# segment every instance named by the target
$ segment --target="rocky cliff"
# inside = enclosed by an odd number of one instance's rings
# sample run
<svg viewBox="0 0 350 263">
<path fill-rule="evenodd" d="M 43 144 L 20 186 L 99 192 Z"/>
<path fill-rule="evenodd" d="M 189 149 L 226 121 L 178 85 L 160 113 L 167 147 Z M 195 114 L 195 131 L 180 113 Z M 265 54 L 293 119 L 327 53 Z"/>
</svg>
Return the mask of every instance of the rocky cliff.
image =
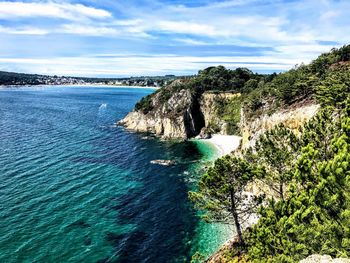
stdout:
<svg viewBox="0 0 350 263">
<path fill-rule="evenodd" d="M 302 126 L 306 122 L 312 118 L 319 111 L 320 105 L 313 101 L 306 101 L 308 102 L 303 102 L 286 107 L 277 111 L 271 115 L 264 114 L 256 118 L 251 120 L 247 120 L 243 110 L 241 110 L 241 119 L 240 126 L 242 137 L 242 148 L 244 149 L 255 145 L 255 143 L 261 134 L 268 130 L 272 129 L 276 125 L 283 123 L 287 127 L 297 132 L 298 128 Z"/>
<path fill-rule="evenodd" d="M 183 89 L 173 93 L 171 95 L 167 100 L 161 98 L 162 94 L 160 93 L 155 94 L 151 100 L 151 106 L 152 110 L 145 112 L 141 110 L 134 110 L 131 112 L 123 119 L 118 122 L 128 129 L 140 132 L 150 132 L 168 139 L 173 138 L 186 139 L 197 135 L 204 126 L 204 119 L 198 100 L 191 94 L 190 90 Z"/>
<path fill-rule="evenodd" d="M 223 119 L 218 112 L 218 107 L 222 107 L 222 103 L 228 102 L 233 99 L 242 96 L 238 93 L 223 92 L 219 93 L 206 92 L 201 95 L 200 101 L 200 108 L 204 118 L 205 128 L 210 132 L 225 135 L 229 134 L 229 126 L 228 122 Z M 212 131 L 209 130 L 212 129 Z"/>
<path fill-rule="evenodd" d="M 320 108 L 320 105 L 313 101 L 304 101 L 279 110 L 270 115 L 264 114 L 253 119 L 247 120 L 247 119 L 242 108 L 241 113 L 241 121 L 240 125 L 242 137 L 241 148 L 243 150 L 254 146 L 259 136 L 266 131 L 271 130 L 275 126 L 282 123 L 287 127 L 298 133 L 299 128 L 316 114 Z M 267 196 L 278 198 L 269 185 L 260 180 L 256 180 L 248 184 L 246 191 L 250 192 L 256 195 L 263 193 Z"/>
<path fill-rule="evenodd" d="M 216 113 L 217 107 L 216 105 L 218 101 L 227 100 L 231 98 L 239 96 L 239 94 L 225 93 L 214 93 L 192 94 L 189 89 L 181 89 L 175 92 L 171 92 L 169 97 L 164 100 L 164 93 L 159 92 L 152 96 L 149 107 L 152 110 L 146 111 L 135 109 L 118 123 L 131 130 L 139 132 L 149 132 L 167 139 L 187 139 L 196 136 L 200 134 L 204 136 L 208 131 L 209 125 L 215 125 L 218 129 L 218 133 L 227 134 L 225 121 L 221 120 Z"/>
<path fill-rule="evenodd" d="M 167 139 L 181 139 L 185 140 L 198 135 L 204 137 L 209 133 L 229 134 L 228 123 L 218 113 L 219 107 L 222 107 L 223 103 L 231 100 L 240 96 L 240 93 L 219 92 L 221 93 L 207 92 L 200 94 L 192 94 L 189 89 L 181 89 L 175 92 L 169 92 L 170 96 L 165 99 L 161 92 L 154 94 L 151 98 L 148 111 L 134 109 L 134 110 L 118 123 L 128 129 L 139 132 L 149 132 Z M 247 119 L 242 108 L 241 111 L 239 126 L 242 137 L 242 148 L 244 149 L 254 145 L 257 139 L 262 133 L 276 125 L 282 123 L 295 131 L 304 123 L 310 119 L 316 114 L 320 107 L 316 102 L 310 101 L 306 101 L 278 110 L 270 115 L 264 114 L 252 119 Z"/>
</svg>

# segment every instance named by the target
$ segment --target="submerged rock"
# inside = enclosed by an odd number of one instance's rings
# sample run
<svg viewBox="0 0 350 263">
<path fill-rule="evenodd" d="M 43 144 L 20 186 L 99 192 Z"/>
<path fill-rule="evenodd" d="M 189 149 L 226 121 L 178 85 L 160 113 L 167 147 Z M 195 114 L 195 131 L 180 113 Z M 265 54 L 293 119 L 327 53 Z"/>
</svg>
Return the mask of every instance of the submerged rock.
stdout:
<svg viewBox="0 0 350 263">
<path fill-rule="evenodd" d="M 176 164 L 176 162 L 172 160 L 163 160 L 159 159 L 157 160 L 153 160 L 149 163 L 156 164 L 166 166 L 172 166 Z"/>
</svg>

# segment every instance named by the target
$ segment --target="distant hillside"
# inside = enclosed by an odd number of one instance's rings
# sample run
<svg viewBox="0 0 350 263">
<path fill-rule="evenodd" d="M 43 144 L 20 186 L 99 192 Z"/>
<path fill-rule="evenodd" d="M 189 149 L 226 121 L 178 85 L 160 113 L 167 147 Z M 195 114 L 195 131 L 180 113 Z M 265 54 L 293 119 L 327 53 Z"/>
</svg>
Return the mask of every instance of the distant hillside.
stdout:
<svg viewBox="0 0 350 263">
<path fill-rule="evenodd" d="M 0 85 L 48 85 L 53 84 L 57 85 L 64 84 L 83 84 L 86 82 L 82 79 L 67 77 L 52 76 L 33 74 L 29 74 L 9 72 L 0 71 Z"/>
<path fill-rule="evenodd" d="M 176 79 L 180 78 L 173 75 L 157 76 L 146 76 L 123 78 L 99 78 L 77 77 L 57 76 L 53 76 L 34 74 L 17 73 L 11 72 L 0 71 L 0 85 L 6 86 L 21 85 L 64 85 L 87 84 L 105 84 L 112 85 L 135 86 L 163 86 Z"/>
</svg>

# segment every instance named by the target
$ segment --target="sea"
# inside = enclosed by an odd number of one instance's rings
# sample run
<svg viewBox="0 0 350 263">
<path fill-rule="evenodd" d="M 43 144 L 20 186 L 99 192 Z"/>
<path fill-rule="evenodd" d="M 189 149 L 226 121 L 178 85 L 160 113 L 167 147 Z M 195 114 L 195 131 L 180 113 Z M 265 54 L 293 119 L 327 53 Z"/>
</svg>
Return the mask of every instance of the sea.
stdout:
<svg viewBox="0 0 350 263">
<path fill-rule="evenodd" d="M 33 87 L 0 88 L 0 262 L 189 262 L 196 252 L 207 257 L 221 246 L 228 238 L 228 228 L 219 225 L 206 223 L 200 219 L 200 213 L 188 199 L 188 191 L 195 190 L 198 179 L 217 154 L 214 147 L 206 143 L 193 141 L 188 142 L 164 141 L 145 134 L 134 133 L 116 125 L 134 106 L 139 99 L 153 92 L 150 88 L 62 86 L 39 86 Z M 149 163 L 156 159 L 175 160 L 176 166 L 165 166 Z"/>
</svg>

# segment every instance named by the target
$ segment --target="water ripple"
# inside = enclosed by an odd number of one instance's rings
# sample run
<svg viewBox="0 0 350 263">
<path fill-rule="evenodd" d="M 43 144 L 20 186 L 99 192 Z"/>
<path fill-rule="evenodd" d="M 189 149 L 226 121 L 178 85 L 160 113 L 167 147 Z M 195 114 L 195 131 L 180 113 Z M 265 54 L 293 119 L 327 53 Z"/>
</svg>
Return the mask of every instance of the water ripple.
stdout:
<svg viewBox="0 0 350 263">
<path fill-rule="evenodd" d="M 193 248 L 188 245 L 188 240 L 194 237 L 198 221 L 192 208 L 187 199 L 187 192 L 190 186 L 183 178 L 184 171 L 191 168 L 188 164 L 201 157 L 194 149 L 190 156 L 184 153 L 192 146 L 160 142 L 156 140 L 142 140 L 142 135 L 128 132 L 114 125 L 116 121 L 124 116 L 142 96 L 148 94 L 151 90 L 133 89 L 74 88 L 56 87 L 35 89 L 29 87 L 21 89 L 0 90 L 0 227 L 0 262 L 175 262 L 180 259 L 189 259 Z M 160 167 L 149 164 L 152 159 L 179 158 L 179 165 L 172 167 Z"/>
</svg>

